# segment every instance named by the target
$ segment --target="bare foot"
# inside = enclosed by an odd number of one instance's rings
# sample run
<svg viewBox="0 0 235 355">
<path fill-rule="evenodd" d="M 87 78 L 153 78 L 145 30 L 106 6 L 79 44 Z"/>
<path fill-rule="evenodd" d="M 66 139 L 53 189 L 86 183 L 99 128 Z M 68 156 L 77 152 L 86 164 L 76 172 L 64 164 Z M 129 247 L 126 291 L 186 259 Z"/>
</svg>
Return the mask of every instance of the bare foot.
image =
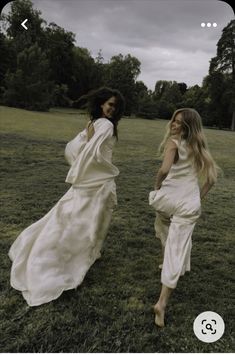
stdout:
<svg viewBox="0 0 235 355">
<path fill-rule="evenodd" d="M 152 308 L 154 308 L 155 318 L 155 324 L 160 327 L 164 327 L 165 325 L 164 320 L 164 316 L 165 312 L 164 308 L 162 308 L 157 304 Z"/>
</svg>

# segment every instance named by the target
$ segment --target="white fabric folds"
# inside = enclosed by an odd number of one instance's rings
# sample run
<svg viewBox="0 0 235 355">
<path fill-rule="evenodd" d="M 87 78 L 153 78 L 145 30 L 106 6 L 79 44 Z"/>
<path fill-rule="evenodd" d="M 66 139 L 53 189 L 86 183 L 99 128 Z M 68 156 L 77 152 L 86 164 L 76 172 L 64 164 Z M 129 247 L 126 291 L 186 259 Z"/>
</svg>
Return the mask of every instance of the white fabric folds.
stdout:
<svg viewBox="0 0 235 355">
<path fill-rule="evenodd" d="M 95 133 L 88 143 L 85 130 L 78 134 L 72 141 L 67 144 L 65 151 L 65 157 L 71 166 L 66 179 L 72 186 L 50 211 L 41 219 L 24 230 L 18 237 L 10 248 L 9 256 L 12 261 L 11 278 L 11 284 L 15 289 L 20 290 L 29 305 L 34 306 L 49 302 L 59 297 L 64 290 L 72 289 L 81 284 L 89 268 L 100 255 L 100 251 L 108 230 L 114 205 L 116 204 L 116 187 L 114 179 L 120 172 L 112 163 L 112 149 L 116 139 L 113 135 L 113 124 L 105 118 L 100 118 L 94 122 Z"/>
<path fill-rule="evenodd" d="M 186 271 L 190 271 L 190 262 L 192 243 L 192 236 L 193 230 L 201 212 L 200 191 L 198 183 L 198 178 L 188 151 L 187 145 L 185 140 L 179 141 L 172 139 L 177 145 L 179 158 L 177 162 L 173 164 L 169 172 L 160 189 L 149 192 L 149 204 L 156 210 L 156 217 L 154 225 L 157 238 L 161 240 L 162 247 L 164 251 L 164 259 L 162 268 L 161 279 L 162 284 L 170 288 L 176 288 L 180 276 L 185 274 Z"/>
</svg>

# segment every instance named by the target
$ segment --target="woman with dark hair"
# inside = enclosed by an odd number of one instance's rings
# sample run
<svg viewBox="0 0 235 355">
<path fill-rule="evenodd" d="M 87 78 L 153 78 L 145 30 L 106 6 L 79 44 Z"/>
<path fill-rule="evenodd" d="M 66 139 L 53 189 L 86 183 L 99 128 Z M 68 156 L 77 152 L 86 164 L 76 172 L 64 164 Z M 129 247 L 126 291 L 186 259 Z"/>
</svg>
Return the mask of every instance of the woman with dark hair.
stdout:
<svg viewBox="0 0 235 355">
<path fill-rule="evenodd" d="M 114 132 L 114 137 L 118 138 L 117 128 L 118 122 L 121 118 L 123 114 L 124 108 L 124 99 L 118 90 L 103 87 L 96 91 L 92 91 L 87 95 L 84 96 L 80 99 L 86 99 L 88 102 L 88 109 L 90 116 L 91 121 L 89 122 L 88 127 L 93 122 L 98 119 L 104 114 L 107 119 L 110 119 L 113 124 Z M 113 109 L 115 106 L 115 110 Z"/>
<path fill-rule="evenodd" d="M 13 262 L 11 272 L 11 286 L 21 291 L 29 306 L 37 306 L 55 299 L 59 297 L 63 291 L 75 288 L 81 284 L 91 265 L 101 256 L 100 251 L 108 230 L 114 205 L 116 204 L 116 187 L 114 179 L 120 172 L 112 163 L 112 150 L 117 137 L 117 125 L 124 111 L 124 99 L 119 91 L 104 87 L 90 93 L 84 97 L 87 101 L 90 115 L 90 120 L 86 128 L 67 144 L 64 155 L 71 166 L 65 181 L 73 185 L 50 211 L 41 219 L 24 230 L 18 237 L 10 248 L 9 256 Z"/>
</svg>

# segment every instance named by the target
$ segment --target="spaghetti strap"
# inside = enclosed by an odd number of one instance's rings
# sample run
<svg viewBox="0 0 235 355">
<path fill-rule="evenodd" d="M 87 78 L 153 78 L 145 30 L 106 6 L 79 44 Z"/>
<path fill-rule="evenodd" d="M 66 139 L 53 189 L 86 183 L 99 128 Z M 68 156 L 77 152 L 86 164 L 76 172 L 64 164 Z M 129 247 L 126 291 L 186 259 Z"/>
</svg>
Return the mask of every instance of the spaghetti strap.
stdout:
<svg viewBox="0 0 235 355">
<path fill-rule="evenodd" d="M 180 144 L 178 139 L 170 137 L 170 138 L 177 146 L 179 149 L 179 144 Z"/>
</svg>

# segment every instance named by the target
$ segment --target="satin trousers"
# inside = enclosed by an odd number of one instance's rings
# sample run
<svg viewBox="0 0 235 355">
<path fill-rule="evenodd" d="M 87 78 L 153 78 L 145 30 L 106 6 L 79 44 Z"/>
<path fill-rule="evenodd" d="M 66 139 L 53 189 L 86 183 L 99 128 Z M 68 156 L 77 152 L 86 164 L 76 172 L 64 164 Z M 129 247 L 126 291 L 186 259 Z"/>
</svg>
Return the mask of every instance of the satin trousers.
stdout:
<svg viewBox="0 0 235 355">
<path fill-rule="evenodd" d="M 154 225 L 155 229 L 156 237 L 160 239 L 164 253 L 163 263 L 161 277 L 161 283 L 170 288 L 176 288 L 180 276 L 185 274 L 186 271 L 190 271 L 190 263 L 192 243 L 192 234 L 196 223 L 201 213 L 201 208 L 199 190 L 196 190 L 196 194 L 188 194 L 182 199 L 177 196 L 170 196 L 163 191 L 151 191 L 149 198 L 150 205 L 156 210 L 156 217 Z"/>
</svg>

